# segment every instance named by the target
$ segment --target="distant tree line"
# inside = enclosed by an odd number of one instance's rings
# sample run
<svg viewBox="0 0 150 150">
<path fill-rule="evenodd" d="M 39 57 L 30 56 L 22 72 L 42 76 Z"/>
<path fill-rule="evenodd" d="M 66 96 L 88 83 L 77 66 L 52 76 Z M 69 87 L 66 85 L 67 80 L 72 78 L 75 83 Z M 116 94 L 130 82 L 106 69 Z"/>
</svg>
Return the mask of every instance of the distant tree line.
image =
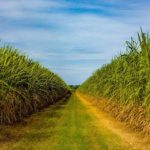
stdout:
<svg viewBox="0 0 150 150">
<path fill-rule="evenodd" d="M 73 90 L 71 91 L 75 91 L 80 85 L 70 85 L 70 88 Z"/>
</svg>

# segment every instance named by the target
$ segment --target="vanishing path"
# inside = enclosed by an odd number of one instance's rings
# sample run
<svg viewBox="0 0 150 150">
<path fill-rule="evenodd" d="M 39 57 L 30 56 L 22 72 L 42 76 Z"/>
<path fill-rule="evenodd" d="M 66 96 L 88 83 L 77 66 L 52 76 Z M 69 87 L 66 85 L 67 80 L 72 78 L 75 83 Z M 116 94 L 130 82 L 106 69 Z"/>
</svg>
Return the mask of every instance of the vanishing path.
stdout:
<svg viewBox="0 0 150 150">
<path fill-rule="evenodd" d="M 88 102 L 80 95 L 72 95 L 70 99 L 66 101 L 66 100 L 60 102 L 40 112 L 33 115 L 27 119 L 22 123 L 18 124 L 13 127 L 6 127 L 0 130 L 0 150 L 126 150 L 130 150 L 128 141 L 122 138 L 122 137 L 115 128 L 110 121 L 107 122 L 107 118 L 104 118 L 104 115 L 95 108 L 92 104 Z"/>
</svg>

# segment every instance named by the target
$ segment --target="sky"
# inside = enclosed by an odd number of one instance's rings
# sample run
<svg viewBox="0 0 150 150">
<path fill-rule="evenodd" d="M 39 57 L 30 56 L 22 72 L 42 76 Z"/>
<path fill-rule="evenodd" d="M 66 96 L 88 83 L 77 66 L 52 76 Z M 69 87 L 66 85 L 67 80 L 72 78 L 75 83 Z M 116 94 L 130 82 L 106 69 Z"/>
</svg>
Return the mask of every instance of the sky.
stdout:
<svg viewBox="0 0 150 150">
<path fill-rule="evenodd" d="M 0 34 L 1 44 L 6 43 L 18 49 L 36 61 L 38 61 L 43 65 L 59 75 L 69 84 L 80 84 L 86 80 L 94 71 L 102 66 L 102 65 L 110 62 L 112 58 L 125 50 L 125 41 L 130 40 L 131 37 L 136 37 L 138 30 L 139 32 L 141 26 L 145 32 L 149 32 L 150 22 L 150 0 L 75 0 L 0 0 Z"/>
</svg>

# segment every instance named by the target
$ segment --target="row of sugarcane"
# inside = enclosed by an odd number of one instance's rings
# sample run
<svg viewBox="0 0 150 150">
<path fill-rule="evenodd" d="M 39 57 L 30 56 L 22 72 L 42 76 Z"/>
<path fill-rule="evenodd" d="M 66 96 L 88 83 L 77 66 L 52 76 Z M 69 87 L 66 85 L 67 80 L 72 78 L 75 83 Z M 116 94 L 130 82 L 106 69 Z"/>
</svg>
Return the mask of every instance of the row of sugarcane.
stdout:
<svg viewBox="0 0 150 150">
<path fill-rule="evenodd" d="M 136 41 L 132 38 L 131 37 L 131 41 L 127 41 L 126 44 L 126 52 L 122 53 L 118 56 L 112 59 L 111 63 L 107 64 L 103 66 L 99 69 L 90 77 L 85 81 L 79 89 L 80 92 L 84 92 L 94 96 L 100 96 L 115 100 L 116 100 L 120 103 L 127 105 L 128 104 L 140 106 L 142 107 L 149 112 L 150 110 L 150 39 L 149 35 L 141 30 L 141 31 L 142 32 L 138 33 L 138 38 Z"/>
<path fill-rule="evenodd" d="M 1 46 L 0 49 L 0 124 L 11 124 L 18 121 L 22 120 L 24 117 L 45 107 L 56 102 L 70 93 L 70 89 L 69 88 L 61 78 L 57 75 L 45 68 L 37 62 L 35 62 L 19 52 L 15 49 L 9 46 Z"/>
</svg>

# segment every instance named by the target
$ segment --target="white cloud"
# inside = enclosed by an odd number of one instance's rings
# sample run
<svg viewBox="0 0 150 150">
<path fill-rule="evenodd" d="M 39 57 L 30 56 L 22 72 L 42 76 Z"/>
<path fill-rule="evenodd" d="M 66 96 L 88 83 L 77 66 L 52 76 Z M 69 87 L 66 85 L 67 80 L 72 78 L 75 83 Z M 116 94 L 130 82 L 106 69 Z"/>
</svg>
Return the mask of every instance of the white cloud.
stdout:
<svg viewBox="0 0 150 150">
<path fill-rule="evenodd" d="M 91 9 L 95 8 L 99 9 L 99 7 L 91 5 L 84 5 L 76 6 L 69 3 L 55 1 L 37 0 L 30 1 L 20 0 L 19 2 L 16 0 L 7 2 L 3 0 L 0 3 L 0 19 L 7 18 L 1 22 L 0 27 L 0 37 L 5 41 L 9 42 L 28 54 L 31 57 L 36 60 L 38 60 L 47 67 L 51 68 L 62 76 L 67 81 L 71 84 L 71 79 L 74 83 L 78 83 L 84 80 L 98 67 L 105 63 L 109 62 L 113 56 L 124 50 L 124 44 L 125 40 L 129 40 L 131 36 L 135 36 L 138 30 L 139 32 L 140 26 L 144 26 L 144 30 L 148 30 L 150 23 L 149 17 L 148 15 L 150 11 L 149 6 L 143 6 L 134 8 L 130 10 L 126 8 L 122 10 L 115 10 L 114 8 L 110 8 L 109 12 L 118 13 L 118 16 L 103 15 L 95 13 L 79 13 L 63 12 L 59 11 L 60 8 L 75 7 L 83 7 Z M 56 9 L 54 12 L 44 11 L 46 9 Z M 39 23 L 47 26 L 39 27 Z M 108 9 L 105 7 L 101 7 L 100 9 Z M 7 20 L 11 21 L 8 24 Z"/>
</svg>

